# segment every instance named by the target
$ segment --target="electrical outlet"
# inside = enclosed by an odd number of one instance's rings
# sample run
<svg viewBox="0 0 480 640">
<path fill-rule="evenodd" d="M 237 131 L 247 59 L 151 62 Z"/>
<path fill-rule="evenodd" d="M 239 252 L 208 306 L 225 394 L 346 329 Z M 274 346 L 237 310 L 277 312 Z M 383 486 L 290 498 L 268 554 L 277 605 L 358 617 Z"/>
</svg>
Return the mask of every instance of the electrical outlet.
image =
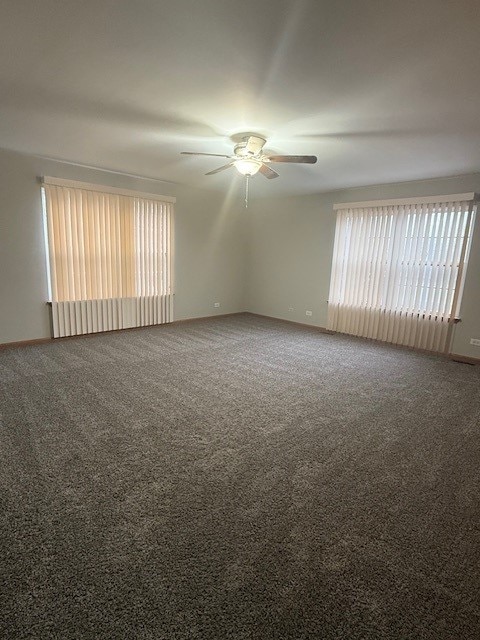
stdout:
<svg viewBox="0 0 480 640">
<path fill-rule="evenodd" d="M 215 308 L 219 308 L 220 307 L 220 303 L 219 302 L 215 302 L 214 305 Z"/>
<path fill-rule="evenodd" d="M 306 310 L 306 316 L 312 316 L 312 311 L 308 310 Z"/>
<path fill-rule="evenodd" d="M 289 307 L 288 310 L 290 312 L 294 311 L 294 308 L 293 307 Z"/>
<path fill-rule="evenodd" d="M 471 338 L 470 343 L 471 344 L 475 346 L 480 346 L 480 339 Z"/>
</svg>

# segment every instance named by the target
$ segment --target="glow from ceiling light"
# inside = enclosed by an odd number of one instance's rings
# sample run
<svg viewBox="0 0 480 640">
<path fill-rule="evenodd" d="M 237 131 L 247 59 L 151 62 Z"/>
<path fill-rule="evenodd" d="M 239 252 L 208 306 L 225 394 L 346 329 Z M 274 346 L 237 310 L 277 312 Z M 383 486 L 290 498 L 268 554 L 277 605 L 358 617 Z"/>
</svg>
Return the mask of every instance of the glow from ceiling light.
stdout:
<svg viewBox="0 0 480 640">
<path fill-rule="evenodd" d="M 256 174 L 259 170 L 262 164 L 261 162 L 252 158 L 241 158 L 243 159 L 235 160 L 234 164 L 239 173 L 245 176 L 252 176 Z"/>
</svg>

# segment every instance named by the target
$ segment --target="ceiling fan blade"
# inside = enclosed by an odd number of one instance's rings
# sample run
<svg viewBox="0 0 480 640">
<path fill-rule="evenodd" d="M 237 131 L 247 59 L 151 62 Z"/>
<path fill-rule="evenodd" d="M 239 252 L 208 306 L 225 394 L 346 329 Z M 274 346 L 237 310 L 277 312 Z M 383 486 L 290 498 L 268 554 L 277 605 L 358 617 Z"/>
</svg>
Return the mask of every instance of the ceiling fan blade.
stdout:
<svg viewBox="0 0 480 640">
<path fill-rule="evenodd" d="M 259 174 L 260 173 L 264 176 L 269 179 L 271 179 L 279 177 L 279 174 L 274 170 L 269 167 L 265 164 L 262 164 L 259 170 Z"/>
<path fill-rule="evenodd" d="M 280 155 L 276 156 L 270 155 L 265 161 L 273 162 L 294 163 L 299 163 L 314 164 L 318 161 L 316 156 L 294 156 Z"/>
<path fill-rule="evenodd" d="M 227 164 L 220 167 L 205 174 L 206 175 L 212 175 L 222 171 L 234 165 L 234 162 L 231 162 Z"/>
<path fill-rule="evenodd" d="M 245 148 L 249 156 L 250 155 L 255 155 L 259 154 L 266 142 L 266 140 L 258 136 L 249 136 L 246 144 Z"/>
<path fill-rule="evenodd" d="M 232 156 L 221 154 L 210 153 L 194 152 L 179 152 L 184 155 L 205 156 L 210 156 L 226 158 L 230 158 Z"/>
</svg>

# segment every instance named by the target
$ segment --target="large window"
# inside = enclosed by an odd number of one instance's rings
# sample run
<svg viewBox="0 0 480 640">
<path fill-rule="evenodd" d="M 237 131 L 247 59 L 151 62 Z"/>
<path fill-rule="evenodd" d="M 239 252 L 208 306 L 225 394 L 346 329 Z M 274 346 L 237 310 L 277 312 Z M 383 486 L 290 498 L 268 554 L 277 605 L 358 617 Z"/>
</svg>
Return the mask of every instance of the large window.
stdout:
<svg viewBox="0 0 480 640">
<path fill-rule="evenodd" d="M 54 335 L 69 335 L 171 321 L 172 294 L 171 271 L 171 255 L 173 199 L 50 178 L 45 178 L 43 183 Z"/>
<path fill-rule="evenodd" d="M 474 194 L 463 194 L 456 196 L 446 196 L 434 201 L 430 199 L 337 205 L 337 222 L 329 302 L 329 329 L 434 351 L 448 351 L 452 327 L 459 310 L 461 293 L 474 215 Z"/>
</svg>

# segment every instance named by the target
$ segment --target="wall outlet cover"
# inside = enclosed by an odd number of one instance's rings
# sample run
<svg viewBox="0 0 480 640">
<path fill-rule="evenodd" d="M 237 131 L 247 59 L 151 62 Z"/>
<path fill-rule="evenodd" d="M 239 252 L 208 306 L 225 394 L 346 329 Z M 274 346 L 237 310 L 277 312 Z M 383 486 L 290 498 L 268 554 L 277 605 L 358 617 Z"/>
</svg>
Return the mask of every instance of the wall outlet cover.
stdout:
<svg viewBox="0 0 480 640">
<path fill-rule="evenodd" d="M 470 343 L 471 344 L 476 346 L 480 346 L 480 339 L 471 338 Z"/>
<path fill-rule="evenodd" d="M 216 308 L 220 307 L 220 303 L 219 302 L 215 302 L 214 305 L 215 309 Z"/>
<path fill-rule="evenodd" d="M 308 310 L 306 310 L 306 316 L 312 316 L 312 311 Z"/>
</svg>

